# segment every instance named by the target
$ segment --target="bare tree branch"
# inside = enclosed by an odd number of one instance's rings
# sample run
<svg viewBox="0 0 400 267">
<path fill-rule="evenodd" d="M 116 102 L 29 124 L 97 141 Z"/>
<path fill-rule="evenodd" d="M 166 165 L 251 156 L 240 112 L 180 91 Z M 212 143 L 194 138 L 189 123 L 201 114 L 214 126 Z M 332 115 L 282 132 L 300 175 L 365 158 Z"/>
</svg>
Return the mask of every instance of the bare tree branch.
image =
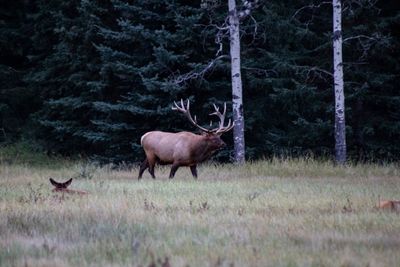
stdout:
<svg viewBox="0 0 400 267">
<path fill-rule="evenodd" d="M 378 10 L 378 9 L 376 6 L 377 0 L 344 0 L 343 3 L 343 8 L 342 12 L 344 13 L 348 11 L 351 15 L 354 15 L 354 11 L 357 7 L 361 7 L 369 9 L 373 9 Z"/>
<path fill-rule="evenodd" d="M 324 69 L 314 66 L 300 65 L 295 67 L 297 75 L 298 74 L 304 75 L 306 76 L 305 81 L 314 81 L 315 78 L 318 78 L 325 81 L 329 81 L 328 80 L 326 76 L 329 76 L 330 79 L 333 78 L 333 73 Z"/>
<path fill-rule="evenodd" d="M 238 7 L 238 14 L 239 20 L 242 20 L 249 16 L 251 16 L 252 11 L 258 7 L 259 5 L 259 0 L 242 0 L 242 5 L 239 9 Z"/>
<path fill-rule="evenodd" d="M 374 37 L 369 36 L 365 35 L 356 35 L 358 36 L 353 36 L 343 39 L 343 42 L 350 41 L 350 40 L 363 38 L 376 41 L 378 40 Z"/>
<path fill-rule="evenodd" d="M 209 62 L 205 68 L 198 72 L 194 70 L 182 75 L 180 75 L 172 80 L 172 82 L 176 84 L 180 84 L 186 82 L 190 80 L 199 78 L 203 78 L 205 74 L 213 68 L 218 60 L 225 58 L 230 58 L 226 55 L 221 55 L 217 57 Z"/>
<path fill-rule="evenodd" d="M 331 5 L 333 3 L 329 1 L 324 1 L 316 5 L 312 4 L 307 6 L 304 6 L 299 9 L 295 12 L 291 18 L 291 20 L 295 19 L 295 18 L 298 14 L 304 10 L 309 9 L 314 9 L 319 8 L 323 5 L 327 4 Z"/>
<path fill-rule="evenodd" d="M 172 82 L 176 84 L 180 84 L 188 81 L 194 79 L 201 78 L 214 67 L 217 61 L 224 58 L 230 58 L 226 55 L 222 55 L 223 51 L 223 41 L 225 38 L 229 38 L 230 34 L 229 32 L 230 28 L 229 21 L 229 13 L 221 25 L 213 23 L 206 25 L 197 24 L 196 26 L 205 26 L 205 29 L 212 27 L 218 30 L 217 31 L 215 37 L 215 42 L 218 48 L 215 54 L 216 58 L 210 61 L 205 68 L 200 71 L 193 70 L 185 74 L 179 76 L 172 79 Z M 240 21 L 247 17 L 250 17 L 254 23 L 253 40 L 255 40 L 258 28 L 257 22 L 253 16 L 251 16 L 252 11 L 259 6 L 259 0 L 242 0 L 242 6 L 238 8 L 238 17 Z M 202 0 L 202 8 L 210 10 L 214 7 L 219 4 L 209 0 Z"/>
<path fill-rule="evenodd" d="M 354 40 L 357 40 L 359 45 L 361 46 L 361 51 L 362 53 L 360 57 L 361 60 L 366 58 L 368 55 L 370 49 L 375 45 L 380 45 L 386 47 L 390 46 L 390 41 L 391 37 L 389 36 L 382 35 L 379 33 L 374 33 L 371 35 L 366 35 L 362 34 L 354 36 L 351 36 L 344 39 L 343 40 L 344 43 L 347 42 Z"/>
<path fill-rule="evenodd" d="M 250 17 L 254 23 L 254 28 L 253 35 L 252 44 L 256 38 L 258 28 L 258 24 L 254 17 L 250 15 Z"/>
</svg>

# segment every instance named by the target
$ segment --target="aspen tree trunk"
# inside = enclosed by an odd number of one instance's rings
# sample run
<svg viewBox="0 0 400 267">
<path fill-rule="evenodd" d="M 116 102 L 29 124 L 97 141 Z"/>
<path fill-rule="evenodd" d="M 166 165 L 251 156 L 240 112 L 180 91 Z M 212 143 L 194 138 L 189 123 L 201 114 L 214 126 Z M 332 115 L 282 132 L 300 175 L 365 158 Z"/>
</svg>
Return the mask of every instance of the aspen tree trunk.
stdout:
<svg viewBox="0 0 400 267">
<path fill-rule="evenodd" d="M 232 83 L 232 90 L 233 112 L 233 118 L 235 125 L 233 129 L 234 143 L 234 159 L 235 163 L 240 164 L 244 163 L 245 159 L 245 149 L 244 128 L 243 105 L 241 72 L 240 53 L 239 16 L 238 16 L 236 6 L 236 0 L 228 0 L 229 16 L 230 40 L 231 71 Z"/>
<path fill-rule="evenodd" d="M 336 163 L 340 164 L 344 164 L 346 161 L 346 143 L 345 120 L 344 86 L 343 75 L 342 47 L 342 40 L 341 21 L 342 15 L 341 0 L 332 0 L 333 8 L 333 50 L 334 72 L 334 82 L 335 104 L 335 157 Z"/>
</svg>

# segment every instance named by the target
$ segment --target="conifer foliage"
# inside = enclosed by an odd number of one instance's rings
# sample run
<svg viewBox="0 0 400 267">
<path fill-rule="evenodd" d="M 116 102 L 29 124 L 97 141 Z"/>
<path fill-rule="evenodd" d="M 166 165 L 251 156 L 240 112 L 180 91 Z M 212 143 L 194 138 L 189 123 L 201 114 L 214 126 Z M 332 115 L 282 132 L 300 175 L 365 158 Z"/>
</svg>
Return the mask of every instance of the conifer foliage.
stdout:
<svg viewBox="0 0 400 267">
<path fill-rule="evenodd" d="M 181 115 L 171 110 L 172 102 L 182 98 L 191 100 L 193 114 L 197 115 L 199 122 L 209 122 L 210 103 L 228 103 L 228 117 L 232 115 L 229 39 L 221 39 L 221 28 L 227 18 L 228 1 L 140 0 L 80 0 L 24 1 L 8 1 L 0 10 L 0 142 L 12 142 L 22 138 L 32 141 L 48 151 L 65 155 L 82 155 L 104 162 L 138 162 L 143 156 L 139 140 L 143 133 L 153 130 L 175 131 L 194 130 Z M 260 1 L 249 18 L 240 21 L 241 61 L 247 158 L 253 159 L 278 155 L 300 156 L 305 155 L 334 156 L 334 113 L 332 39 L 332 6 L 319 1 Z M 400 112 L 400 96 L 397 84 L 400 71 L 400 23 L 396 1 L 351 1 L 342 1 L 343 62 L 347 151 L 349 159 L 366 160 L 400 160 Z M 217 155 L 220 160 L 232 160 L 232 133 L 223 138 L 228 144 L 228 148 Z M 237 1 L 239 9 L 247 1 Z"/>
</svg>

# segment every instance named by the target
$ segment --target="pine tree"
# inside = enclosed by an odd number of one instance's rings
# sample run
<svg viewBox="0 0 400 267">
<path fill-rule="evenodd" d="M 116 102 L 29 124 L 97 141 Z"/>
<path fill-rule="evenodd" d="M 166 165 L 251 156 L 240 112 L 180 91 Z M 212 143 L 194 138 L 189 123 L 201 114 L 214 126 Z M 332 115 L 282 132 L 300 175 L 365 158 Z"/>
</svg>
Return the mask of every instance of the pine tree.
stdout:
<svg viewBox="0 0 400 267">
<path fill-rule="evenodd" d="M 171 110 L 173 101 L 189 98 L 193 100 L 191 105 L 196 107 L 196 103 L 204 103 L 202 98 L 211 99 L 214 95 L 205 96 L 201 81 L 191 81 L 187 83 L 179 84 L 174 82 L 174 77 L 199 65 L 198 59 L 202 57 L 201 50 L 201 27 L 197 26 L 201 21 L 203 15 L 199 6 L 173 1 L 136 1 L 132 4 L 122 1 L 113 1 L 113 7 L 118 14 L 116 24 L 109 27 L 99 27 L 99 34 L 103 41 L 96 43 L 96 48 L 101 57 L 101 74 L 104 84 L 117 95 L 113 102 L 107 99 L 96 101 L 93 106 L 100 112 L 108 115 L 92 121 L 98 131 L 102 133 L 107 139 L 107 148 L 102 155 L 96 157 L 102 161 L 111 159 L 116 162 L 136 160 L 141 160 L 143 156 L 140 140 L 141 135 L 148 131 L 155 130 L 177 131 L 191 128 L 183 118 Z M 198 106 L 194 110 L 197 114 L 205 112 Z"/>
<path fill-rule="evenodd" d="M 293 17 L 298 7 L 287 2 L 263 4 L 262 9 L 255 11 L 254 18 L 257 23 L 257 33 L 248 29 L 243 40 L 243 70 L 244 82 L 248 92 L 245 97 L 250 104 L 246 114 L 246 122 L 253 135 L 248 139 L 247 146 L 257 155 L 290 155 L 295 156 L 307 154 L 323 155 L 329 152 L 332 143 L 327 136 L 332 133 L 330 129 L 330 93 L 326 87 L 332 76 L 325 70 L 330 67 L 323 57 L 329 55 L 329 49 L 325 44 L 329 39 L 324 36 L 315 34 L 315 26 L 321 29 L 321 25 L 317 22 L 308 25 L 308 29 L 304 29 L 304 22 L 309 18 L 303 14 L 299 17 Z"/>
<path fill-rule="evenodd" d="M 393 1 L 378 1 L 377 3 L 371 2 L 366 2 L 362 5 L 353 5 L 351 11 L 343 15 L 346 19 L 345 25 L 353 25 L 352 32 L 344 36 L 344 53 L 347 58 L 344 67 L 349 80 L 347 102 L 349 113 L 349 123 L 351 131 L 349 131 L 349 156 L 362 161 L 371 160 L 399 160 L 400 149 L 393 140 L 397 140 L 400 136 L 399 113 L 399 95 L 396 83 L 400 67 L 398 60 L 400 53 L 400 32 L 398 31 L 400 24 L 399 14 L 396 10 L 397 2 Z"/>
<path fill-rule="evenodd" d="M 38 65 L 26 78 L 32 87 L 41 88 L 41 96 L 45 100 L 43 108 L 34 116 L 39 124 L 36 134 L 49 150 L 65 154 L 84 153 L 91 153 L 100 147 L 91 145 L 91 141 L 97 133 L 93 131 L 91 120 L 96 115 L 92 102 L 101 95 L 101 84 L 97 83 L 99 75 L 98 66 L 99 57 L 93 44 L 97 38 L 97 26 L 102 23 L 100 17 L 106 18 L 108 11 L 105 7 L 94 1 L 42 1 L 38 7 L 36 26 L 32 41 L 40 44 L 30 57 L 36 60 Z M 42 39 L 48 32 L 52 37 L 50 43 L 43 43 Z M 102 1 L 103 5 L 107 3 Z"/>
<path fill-rule="evenodd" d="M 40 100 L 37 93 L 29 88 L 27 84 L 24 82 L 23 77 L 30 67 L 28 57 L 28 53 L 32 46 L 29 40 L 29 34 L 32 29 L 29 16 L 35 4 L 25 1 L 5 1 L 0 8 L 0 142 L 10 142 L 18 140 L 24 132 L 26 123 L 28 123 L 30 114 L 40 108 Z"/>
<path fill-rule="evenodd" d="M 2 53 L 10 56 L 11 61 L 2 55 L 0 71 L 2 82 L 0 90 L 2 125 L 8 135 L 15 139 L 23 133 L 27 139 L 35 137 L 50 151 L 65 154 L 84 154 L 105 162 L 140 161 L 143 155 L 139 144 L 141 134 L 151 130 L 163 130 L 170 131 L 193 130 L 182 116 L 170 110 L 173 101 L 190 98 L 192 105 L 192 113 L 198 115 L 198 122 L 207 121 L 211 103 L 220 104 L 231 98 L 231 65 L 229 61 L 228 39 L 215 43 L 219 29 L 213 26 L 223 23 L 227 15 L 227 2 L 204 1 L 59 1 L 36 0 L 32 2 L 16 2 L 2 8 L 3 13 L 16 9 L 18 15 L 11 20 L 4 20 L 0 30 Z M 332 8 L 328 5 L 311 4 L 307 1 L 274 1 L 264 3 L 252 12 L 252 18 L 240 21 L 241 55 L 243 92 L 246 141 L 246 157 L 252 159 L 277 155 L 301 156 L 305 155 L 328 156 L 334 155 L 334 111 L 332 45 Z M 399 68 L 399 21 L 394 0 L 365 7 L 365 2 L 346 1 L 343 10 L 343 45 L 345 82 L 347 147 L 349 158 L 364 160 L 399 160 L 400 145 L 393 141 L 399 138 L 399 100 L 397 86 Z M 231 148 L 218 153 L 218 159 L 228 160 L 234 154 Z M 218 58 L 206 72 L 200 72 L 208 66 L 218 50 Z M 28 115 L 40 108 L 31 118 L 36 122 L 27 126 Z M 230 135 L 223 137 L 232 148 Z M 189 73 L 188 79 L 179 79 L 183 73 Z M 7 47 L 19 48 L 5 53 Z"/>
</svg>

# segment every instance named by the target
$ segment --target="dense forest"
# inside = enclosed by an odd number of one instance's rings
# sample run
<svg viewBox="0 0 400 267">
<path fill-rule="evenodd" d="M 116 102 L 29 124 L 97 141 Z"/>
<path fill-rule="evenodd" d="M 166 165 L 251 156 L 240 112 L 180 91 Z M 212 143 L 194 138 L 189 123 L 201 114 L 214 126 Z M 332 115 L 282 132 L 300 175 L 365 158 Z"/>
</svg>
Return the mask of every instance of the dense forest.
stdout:
<svg viewBox="0 0 400 267">
<path fill-rule="evenodd" d="M 200 122 L 209 123 L 212 102 L 221 105 L 226 101 L 230 117 L 232 98 L 229 52 L 229 38 L 221 29 L 228 15 L 227 1 L 135 0 L 25 0 L 7 1 L 3 0 L 0 7 L 0 143 L 7 144 L 23 140 L 48 153 L 70 156 L 79 155 L 103 162 L 137 162 L 144 156 L 139 142 L 141 135 L 150 130 L 181 131 L 194 129 L 182 115 L 171 109 L 173 100 L 191 99 L 192 114 L 196 114 Z M 240 22 L 241 51 L 246 149 L 246 159 L 268 158 L 272 156 L 304 156 L 331 157 L 334 153 L 334 105 L 332 49 L 332 5 L 324 1 L 299 1 L 259 1 L 251 14 Z M 391 161 L 400 159 L 400 89 L 397 83 L 400 76 L 400 11 L 397 1 L 343 0 L 343 61 L 347 146 L 349 159 L 360 161 Z M 232 158 L 232 132 L 222 136 L 229 146 L 217 155 L 217 160 L 228 161 Z M 237 1 L 238 9 L 242 8 L 246 1 Z"/>
</svg>

